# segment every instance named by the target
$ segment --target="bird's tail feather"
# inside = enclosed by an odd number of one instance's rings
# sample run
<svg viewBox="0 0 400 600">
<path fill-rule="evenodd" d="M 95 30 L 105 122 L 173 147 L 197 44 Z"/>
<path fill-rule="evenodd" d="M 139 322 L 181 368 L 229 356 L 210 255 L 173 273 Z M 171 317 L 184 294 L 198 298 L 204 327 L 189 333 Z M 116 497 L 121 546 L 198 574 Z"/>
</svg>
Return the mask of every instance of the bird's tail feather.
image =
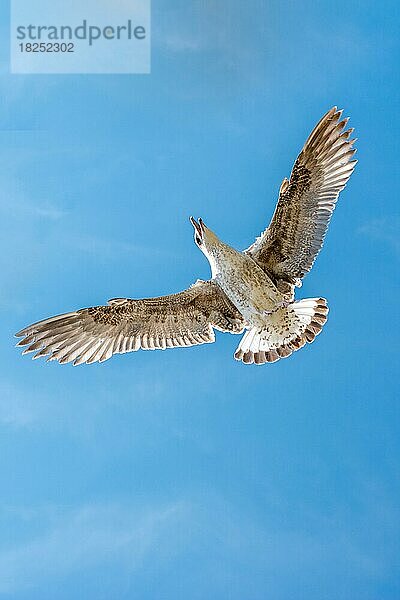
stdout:
<svg viewBox="0 0 400 600">
<path fill-rule="evenodd" d="M 328 309 L 326 300 L 322 298 L 315 298 L 301 300 L 293 303 L 286 307 L 280 308 L 268 315 L 264 326 L 250 328 L 243 337 L 235 354 L 235 359 L 240 360 L 247 364 L 262 364 L 266 362 L 274 362 L 291 354 L 302 347 L 307 343 L 311 343 L 320 332 L 327 319 Z"/>
</svg>

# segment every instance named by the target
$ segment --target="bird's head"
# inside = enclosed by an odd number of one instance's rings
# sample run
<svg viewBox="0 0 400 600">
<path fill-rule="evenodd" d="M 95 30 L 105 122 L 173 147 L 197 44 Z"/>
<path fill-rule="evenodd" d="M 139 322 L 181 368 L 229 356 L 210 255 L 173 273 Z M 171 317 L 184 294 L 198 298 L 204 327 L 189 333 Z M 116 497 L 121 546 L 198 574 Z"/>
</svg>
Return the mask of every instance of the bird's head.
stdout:
<svg viewBox="0 0 400 600">
<path fill-rule="evenodd" d="M 194 239 L 196 244 L 200 249 L 206 256 L 208 258 L 213 255 L 215 251 L 221 243 L 218 237 L 206 226 L 200 217 L 197 222 L 193 217 L 190 217 L 190 221 L 194 228 Z"/>
<path fill-rule="evenodd" d="M 224 260 L 229 247 L 218 238 L 204 223 L 200 217 L 197 222 L 193 217 L 189 217 L 194 229 L 194 239 L 196 244 L 206 257 L 210 264 L 212 275 L 215 278 L 220 271 L 221 265 Z"/>
</svg>

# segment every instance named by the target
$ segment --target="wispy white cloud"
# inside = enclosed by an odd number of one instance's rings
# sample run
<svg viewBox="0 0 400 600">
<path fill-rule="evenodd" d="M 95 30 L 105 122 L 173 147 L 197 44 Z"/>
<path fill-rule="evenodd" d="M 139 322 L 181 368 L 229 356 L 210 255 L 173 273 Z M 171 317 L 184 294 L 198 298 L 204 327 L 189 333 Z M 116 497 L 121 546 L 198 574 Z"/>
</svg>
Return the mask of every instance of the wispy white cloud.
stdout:
<svg viewBox="0 0 400 600">
<path fill-rule="evenodd" d="M 34 418 L 31 408 L 28 404 L 16 391 L 15 386 L 9 385 L 3 382 L 0 387 L 0 423 L 4 425 L 9 425 L 17 427 L 24 427 L 29 426 Z"/>
<path fill-rule="evenodd" d="M 121 259 L 127 256 L 147 257 L 147 256 L 170 259 L 178 257 L 177 253 L 158 243 L 156 239 L 148 244 L 137 244 L 126 240 L 105 237 L 95 234 L 77 234 L 58 235 L 58 243 L 70 249 L 77 250 L 83 253 L 91 254 L 108 259 Z"/>
<path fill-rule="evenodd" d="M 15 166 L 19 161 L 19 157 L 13 165 L 10 159 L 7 165 L 7 170 L 2 172 L 0 176 L 0 183 L 1 187 L 0 196 L 0 211 L 5 217 L 24 218 L 24 217 L 48 220 L 58 220 L 67 215 L 67 211 L 62 207 L 56 204 L 54 201 L 42 198 L 38 200 L 25 192 L 17 174 L 12 172 Z"/>
<path fill-rule="evenodd" d="M 172 7 L 163 11 L 158 18 L 157 11 L 154 19 L 155 25 L 153 29 L 153 44 L 164 52 L 198 54 L 213 53 L 213 64 L 225 69 L 240 73 L 241 77 L 248 76 L 258 61 L 259 51 L 251 36 L 247 35 L 247 27 L 240 19 L 242 11 L 245 15 L 248 9 L 236 3 L 222 5 L 211 0 L 188 3 L 183 12 Z M 269 28 L 268 24 L 264 24 L 262 29 Z M 266 39 L 269 41 L 269 33 Z"/>
<path fill-rule="evenodd" d="M 162 544 L 168 540 L 178 521 L 183 519 L 187 508 L 184 503 L 177 502 L 142 511 L 122 504 L 100 505 L 87 505 L 74 510 L 65 510 L 63 514 L 53 517 L 44 532 L 28 542 L 18 544 L 13 547 L 0 551 L 0 594 L 7 594 L 35 587 L 74 572 L 83 571 L 88 568 L 105 564 L 114 564 L 127 574 L 136 569 L 148 557 L 152 556 Z M 33 515 L 29 511 L 28 518 Z"/>
<path fill-rule="evenodd" d="M 7 215 L 34 217 L 39 219 L 52 220 L 58 220 L 66 216 L 69 213 L 65 210 L 52 204 L 51 202 L 38 204 L 34 202 L 19 198 L 14 193 L 12 201 L 6 201 L 3 197 L 0 201 L 0 210 Z"/>
<path fill-rule="evenodd" d="M 83 252 L 93 253 L 104 256 L 108 258 L 129 254 L 130 255 L 141 255 L 149 252 L 149 247 L 143 246 L 126 241 L 102 237 L 95 235 L 78 235 L 67 238 L 65 241 L 69 245 Z"/>
<path fill-rule="evenodd" d="M 381 242 L 391 247 L 396 256 L 400 258 L 400 217 L 395 216 L 393 217 L 383 217 L 372 220 L 359 228 L 358 233 L 368 236 L 371 239 L 375 241 Z"/>
<path fill-rule="evenodd" d="M 16 429 L 32 429 L 41 428 L 46 425 L 51 428 L 51 423 L 57 423 L 64 410 L 62 404 L 52 402 L 48 394 L 33 390 L 14 383 L 10 383 L 3 380 L 0 384 L 0 425 L 12 427 Z"/>
<path fill-rule="evenodd" d="M 57 220 L 60 219 L 68 214 L 67 211 L 58 208 L 54 206 L 48 206 L 36 206 L 34 211 L 38 216 L 53 220 Z"/>
<path fill-rule="evenodd" d="M 190 37 L 183 34 L 173 33 L 169 33 L 165 35 L 162 43 L 166 49 L 175 52 L 196 52 L 206 48 L 205 44 L 200 38 Z"/>
<path fill-rule="evenodd" d="M 6 512 L 0 512 L 0 518 L 45 523 L 41 534 L 36 534 L 32 539 L 9 546 L 0 551 L 0 594 L 14 593 L 20 590 L 45 586 L 74 573 L 75 580 L 84 578 L 87 569 L 115 567 L 119 579 L 129 578 L 131 582 L 144 570 L 154 569 L 158 571 L 163 564 L 179 570 L 182 589 L 190 589 L 199 574 L 196 565 L 201 555 L 201 577 L 205 591 L 207 581 L 223 581 L 247 588 L 248 596 L 259 597 L 259 589 L 269 589 L 272 597 L 275 591 L 280 593 L 289 572 L 288 590 L 293 589 L 306 573 L 315 573 L 320 585 L 323 580 L 328 587 L 341 576 L 351 572 L 357 578 L 379 578 L 390 565 L 386 565 L 379 546 L 376 552 L 365 549 L 361 539 L 354 533 L 355 523 L 349 528 L 334 518 L 327 520 L 317 515 L 305 519 L 304 527 L 294 528 L 283 524 L 266 501 L 265 513 L 261 519 L 243 508 L 239 510 L 220 495 L 207 494 L 203 491 L 173 501 L 140 508 L 130 505 L 126 501 L 109 504 L 89 504 L 73 509 L 66 507 L 46 507 L 42 510 L 8 507 Z M 182 557 L 197 557 L 189 574 L 179 568 Z M 343 597 L 348 581 L 338 581 L 338 596 Z M 377 517 L 372 511 L 360 516 L 366 519 Z"/>
<path fill-rule="evenodd" d="M 145 374 L 131 385 L 129 393 L 117 393 L 118 387 L 117 380 L 114 387 L 115 395 L 111 395 L 106 391 L 97 393 L 96 397 L 90 397 L 83 403 L 79 398 L 78 390 L 73 385 L 65 392 L 60 392 L 58 386 L 54 382 L 54 372 L 49 374 L 49 384 L 45 391 L 28 384 L 9 382 L 4 379 L 0 383 L 0 426 L 20 430 L 39 431 L 44 432 L 61 431 L 86 440 L 97 439 L 98 433 L 96 427 L 101 419 L 106 419 L 109 412 L 117 410 L 124 413 L 135 410 L 141 412 L 162 398 L 164 390 L 162 383 L 152 380 Z M 61 368 L 57 365 L 42 365 L 46 369 Z M 91 371 L 88 378 L 95 378 L 95 374 Z M 27 361 L 31 355 L 20 358 Z M 19 347 L 14 350 L 18 353 Z"/>
</svg>

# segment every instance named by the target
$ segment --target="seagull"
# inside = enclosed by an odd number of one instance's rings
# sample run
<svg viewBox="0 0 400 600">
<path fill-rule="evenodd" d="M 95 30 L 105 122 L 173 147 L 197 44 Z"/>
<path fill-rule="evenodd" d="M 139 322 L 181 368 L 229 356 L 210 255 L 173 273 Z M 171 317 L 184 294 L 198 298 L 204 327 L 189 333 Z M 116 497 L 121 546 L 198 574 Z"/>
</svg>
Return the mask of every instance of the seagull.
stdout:
<svg viewBox="0 0 400 600">
<path fill-rule="evenodd" d="M 216 341 L 214 330 L 236 334 L 245 332 L 234 355 L 235 359 L 246 364 L 262 364 L 278 361 L 314 340 L 327 320 L 328 306 L 324 298 L 294 300 L 295 287 L 301 287 L 303 277 L 310 271 L 321 248 L 339 194 L 345 186 L 355 167 L 353 128 L 347 128 L 348 118 L 342 119 L 342 111 L 333 106 L 322 118 L 313 130 L 296 160 L 289 179 L 285 178 L 280 187 L 278 200 L 270 225 L 247 250 L 239 251 L 222 241 L 201 219 L 190 218 L 194 231 L 194 241 L 209 261 L 212 275 L 209 281 L 199 280 L 187 290 L 166 296 L 142 299 L 116 298 L 109 300 L 107 305 L 86 308 L 42 320 L 19 331 L 16 336 L 22 338 L 16 346 L 26 346 L 22 354 L 35 352 L 33 358 L 47 357 L 48 361 L 78 365 L 105 361 L 118 353 L 192 346 Z"/>
</svg>

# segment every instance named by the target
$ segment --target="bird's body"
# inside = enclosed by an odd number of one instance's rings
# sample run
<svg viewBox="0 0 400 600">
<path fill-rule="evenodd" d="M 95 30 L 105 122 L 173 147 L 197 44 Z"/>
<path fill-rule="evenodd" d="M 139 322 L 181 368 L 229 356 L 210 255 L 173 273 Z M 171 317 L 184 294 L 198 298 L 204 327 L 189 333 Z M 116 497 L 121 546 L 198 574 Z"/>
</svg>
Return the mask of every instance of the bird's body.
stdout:
<svg viewBox="0 0 400 600">
<path fill-rule="evenodd" d="M 211 259 L 213 280 L 216 282 L 239 311 L 248 325 L 256 325 L 265 321 L 265 315 L 269 314 L 285 301 L 285 295 L 280 292 L 270 277 L 249 255 L 239 251 L 224 243 L 219 242 L 218 246 L 214 246 L 213 254 Z"/>
<path fill-rule="evenodd" d="M 212 277 L 211 281 L 198 281 L 185 291 L 167 296 L 140 300 L 121 298 L 110 300 L 107 305 L 83 309 L 46 319 L 25 328 L 15 335 L 23 338 L 18 345 L 27 347 L 24 352 L 35 352 L 34 359 L 44 356 L 62 363 L 71 362 L 75 365 L 107 360 L 114 354 L 146 349 L 161 349 L 215 342 L 214 329 L 237 334 L 245 331 L 234 357 L 245 363 L 273 362 L 287 356 L 315 339 L 327 320 L 328 307 L 323 297 L 294 301 L 294 291 L 313 264 L 321 248 L 339 193 L 345 186 L 355 166 L 352 129 L 346 130 L 347 119 L 340 120 L 342 112 L 333 107 L 319 122 L 307 140 L 293 167 L 290 179 L 284 179 L 280 187 L 278 202 L 270 225 L 249 248 L 241 252 L 221 241 L 202 221 L 191 220 L 195 230 L 195 241 L 210 263 Z"/>
</svg>

